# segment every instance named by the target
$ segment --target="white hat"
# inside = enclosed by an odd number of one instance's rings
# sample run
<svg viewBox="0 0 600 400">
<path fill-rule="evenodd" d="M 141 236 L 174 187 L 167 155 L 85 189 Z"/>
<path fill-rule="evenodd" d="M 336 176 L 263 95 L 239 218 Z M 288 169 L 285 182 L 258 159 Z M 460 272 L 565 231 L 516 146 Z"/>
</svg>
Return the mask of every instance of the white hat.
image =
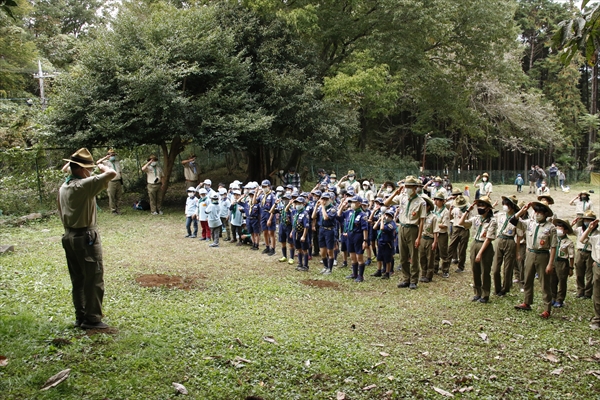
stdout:
<svg viewBox="0 0 600 400">
<path fill-rule="evenodd" d="M 212 193 L 214 194 L 211 194 L 210 198 L 213 199 L 218 199 L 219 197 L 219 195 L 215 192 Z"/>
<path fill-rule="evenodd" d="M 366 186 L 370 185 L 370 182 L 366 180 L 362 182 L 362 183 L 363 186 L 368 185 Z"/>
<path fill-rule="evenodd" d="M 219 188 L 218 191 L 219 195 L 223 195 L 227 193 L 227 190 L 224 188 Z"/>
<path fill-rule="evenodd" d="M 241 191 L 239 190 L 233 190 L 233 194 L 235 195 L 238 194 L 236 195 L 241 195 Z"/>
<path fill-rule="evenodd" d="M 240 181 L 236 179 L 237 180 L 234 180 L 232 184 L 240 185 L 242 182 L 240 182 Z"/>
<path fill-rule="evenodd" d="M 281 186 L 278 186 L 276 189 L 277 192 L 283 192 L 284 190 L 285 189 Z"/>
<path fill-rule="evenodd" d="M 203 183 L 206 185 L 212 185 L 212 183 L 210 179 L 205 179 Z"/>
<path fill-rule="evenodd" d="M 187 190 L 187 192 L 196 192 L 196 188 L 192 187 L 189 187 Z"/>
<path fill-rule="evenodd" d="M 202 188 L 200 189 L 199 189 L 198 193 L 201 194 L 207 194 L 207 190 L 203 188 Z"/>
</svg>

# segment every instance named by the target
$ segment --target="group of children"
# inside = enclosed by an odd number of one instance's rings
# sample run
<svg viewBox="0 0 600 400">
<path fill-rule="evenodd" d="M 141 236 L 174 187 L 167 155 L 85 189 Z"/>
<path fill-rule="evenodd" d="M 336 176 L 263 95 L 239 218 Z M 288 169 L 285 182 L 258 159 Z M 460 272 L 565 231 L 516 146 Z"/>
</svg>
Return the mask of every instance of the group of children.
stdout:
<svg viewBox="0 0 600 400">
<path fill-rule="evenodd" d="M 494 295 L 503 296 L 511 290 L 514 282 L 520 284 L 525 299 L 516 309 L 531 310 L 536 277 L 542 286 L 544 307 L 541 317 L 549 318 L 552 308 L 564 306 L 568 277 L 576 273 L 578 298 L 594 298 L 596 316 L 591 327 L 600 329 L 600 286 L 595 295 L 593 271 L 600 259 L 600 237 L 597 233 L 597 222 L 588 193 L 583 191 L 572 202 L 576 207 L 577 218 L 571 223 L 558 217 L 551 209 L 554 199 L 548 194 L 541 194 L 536 201 L 526 204 L 517 200 L 516 196 L 501 196 L 501 211 L 495 211 L 499 201 L 491 202 L 493 188 L 487 173 L 475 179 L 476 199 L 471 203 L 463 190 L 453 189 L 449 181 L 436 176 L 425 184 L 418 178 L 411 176 L 400 182 L 386 182 L 376 191 L 370 181 L 357 181 L 353 170 L 337 182 L 323 171 L 319 171 L 319 181 L 311 192 L 302 192 L 290 185 L 272 190 L 270 181 L 250 182 L 244 186 L 237 180 L 227 188 L 221 184 L 216 192 L 208 179 L 196 188 L 190 186 L 186 205 L 187 237 L 197 237 L 197 220 L 202 226 L 201 240 L 212 240 L 211 247 L 218 247 L 221 233 L 229 241 L 239 243 L 248 242 L 253 250 L 258 250 L 262 235 L 266 246 L 262 253 L 273 255 L 279 241 L 282 255 L 279 261 L 297 265 L 297 271 L 308 271 L 310 258 L 320 255 L 323 275 L 331 274 L 341 252 L 342 259 L 341 267 L 352 266 L 347 278 L 359 282 L 363 281 L 366 267 L 375 259 L 378 266 L 371 276 L 389 280 L 395 269 L 394 254 L 400 254 L 400 280 L 398 287 L 416 289 L 418 284 L 431 282 L 436 274 L 448 279 L 451 263 L 457 264 L 456 273 L 464 272 L 468 243 L 473 233 L 470 258 L 473 275 L 474 301 L 488 303 L 494 282 Z M 578 235 L 574 243 L 568 235 Z"/>
</svg>

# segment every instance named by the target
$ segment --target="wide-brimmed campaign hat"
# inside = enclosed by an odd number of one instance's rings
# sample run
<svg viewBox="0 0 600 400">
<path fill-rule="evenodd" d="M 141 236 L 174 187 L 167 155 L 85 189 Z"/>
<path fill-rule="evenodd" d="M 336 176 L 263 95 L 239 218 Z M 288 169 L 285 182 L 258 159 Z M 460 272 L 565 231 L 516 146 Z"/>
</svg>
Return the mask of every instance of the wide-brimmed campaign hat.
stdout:
<svg viewBox="0 0 600 400">
<path fill-rule="evenodd" d="M 505 200 L 509 202 L 509 206 L 512 206 L 514 210 L 518 211 L 519 210 L 520 210 L 519 204 L 516 195 L 511 195 L 513 196 L 501 196 L 503 200 Z"/>
<path fill-rule="evenodd" d="M 543 201 L 545 200 L 549 205 L 553 205 L 554 203 L 554 202 L 553 198 L 549 195 L 542 195 L 538 196 L 538 201 L 542 202 Z"/>
<path fill-rule="evenodd" d="M 84 168 L 94 168 L 95 166 L 93 158 L 91 154 L 87 148 L 81 148 L 71 155 L 70 159 L 62 159 L 64 160 L 78 165 Z"/>
<path fill-rule="evenodd" d="M 491 200 L 488 196 L 481 196 L 479 199 L 475 200 L 476 204 L 479 205 L 481 204 L 487 206 L 491 208 L 493 207 Z"/>
<path fill-rule="evenodd" d="M 550 208 L 548 203 L 544 201 L 541 201 L 537 202 L 532 202 L 532 208 L 537 212 L 543 212 L 548 216 L 552 216 L 553 214 L 552 210 Z"/>
<path fill-rule="evenodd" d="M 422 199 L 429 205 L 432 210 L 435 209 L 435 206 L 433 202 L 429 197 L 425 196 L 421 196 Z"/>
<path fill-rule="evenodd" d="M 407 186 L 419 186 L 422 184 L 420 179 L 419 179 L 414 176 L 407 176 L 404 181 L 404 185 Z"/>
<path fill-rule="evenodd" d="M 443 192 L 439 191 L 437 191 L 434 196 L 433 199 L 434 200 L 440 200 L 445 201 L 446 199 L 446 197 Z"/>
<path fill-rule="evenodd" d="M 454 201 L 453 205 L 456 207 L 463 207 L 468 205 L 468 201 L 467 200 L 464 196 L 460 195 L 458 195 Z"/>
<path fill-rule="evenodd" d="M 567 235 L 571 235 L 575 233 L 574 232 L 572 228 L 570 223 L 567 221 L 556 218 L 552 221 L 555 226 L 560 226 L 564 228 Z"/>
</svg>

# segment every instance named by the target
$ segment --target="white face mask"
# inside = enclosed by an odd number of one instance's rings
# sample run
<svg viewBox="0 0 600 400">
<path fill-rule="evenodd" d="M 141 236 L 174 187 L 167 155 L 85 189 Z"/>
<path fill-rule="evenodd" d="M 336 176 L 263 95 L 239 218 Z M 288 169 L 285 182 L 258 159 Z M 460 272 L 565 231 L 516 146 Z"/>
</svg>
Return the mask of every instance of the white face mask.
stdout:
<svg viewBox="0 0 600 400">
<path fill-rule="evenodd" d="M 302 204 L 298 204 L 296 205 L 295 206 L 295 207 L 297 211 L 301 211 L 304 207 Z"/>
<path fill-rule="evenodd" d="M 483 178 L 482 179 L 483 182 L 487 182 L 488 178 L 485 177 Z"/>
<path fill-rule="evenodd" d="M 116 157 L 114 156 L 110 156 L 109 159 L 111 161 L 115 161 L 116 159 Z"/>
<path fill-rule="evenodd" d="M 502 208 L 504 212 L 508 212 L 509 211 L 509 207 L 507 205 L 503 205 Z"/>
<path fill-rule="evenodd" d="M 390 193 L 391 191 L 392 193 L 392 188 L 391 187 L 387 187 L 386 190 L 386 192 Z"/>
<path fill-rule="evenodd" d="M 271 190 L 267 187 L 265 187 L 264 186 L 263 191 L 265 194 L 269 194 Z"/>
<path fill-rule="evenodd" d="M 545 218 L 545 215 L 541 213 L 537 213 L 536 212 L 535 217 L 536 222 L 543 222 Z"/>
<path fill-rule="evenodd" d="M 557 231 L 557 235 L 561 237 L 564 236 L 564 230 L 562 229 L 557 228 L 556 233 Z"/>
<path fill-rule="evenodd" d="M 406 192 L 408 195 L 409 196 L 413 196 L 415 194 L 415 190 L 412 188 L 408 188 L 407 187 Z"/>
<path fill-rule="evenodd" d="M 546 185 L 547 184 L 541 184 L 541 186 L 543 189 Z"/>
<path fill-rule="evenodd" d="M 188 192 L 188 197 L 192 198 L 195 197 L 195 193 L 193 192 Z"/>
<path fill-rule="evenodd" d="M 155 167 L 157 164 L 157 162 L 155 161 L 153 161 L 149 164 L 153 167 Z"/>
</svg>

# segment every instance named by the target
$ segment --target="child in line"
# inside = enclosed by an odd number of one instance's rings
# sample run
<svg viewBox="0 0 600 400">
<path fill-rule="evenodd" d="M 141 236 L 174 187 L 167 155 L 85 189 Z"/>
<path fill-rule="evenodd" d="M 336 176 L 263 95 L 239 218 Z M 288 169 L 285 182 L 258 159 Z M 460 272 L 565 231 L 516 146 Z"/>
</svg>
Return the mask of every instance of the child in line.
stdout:
<svg viewBox="0 0 600 400">
<path fill-rule="evenodd" d="M 222 229 L 222 224 L 220 216 L 219 196 L 215 191 L 210 197 L 210 204 L 206 207 L 206 211 L 208 223 L 211 232 L 213 243 L 210 244 L 209 247 L 219 247 L 219 240 Z"/>
<path fill-rule="evenodd" d="M 186 227 L 187 233 L 186 238 L 196 238 L 198 230 L 198 221 L 197 217 L 198 203 L 198 199 L 196 196 L 196 189 L 193 187 L 188 187 L 187 192 L 188 197 L 186 200 L 185 214 L 186 218 Z M 192 235 L 191 228 L 192 223 L 193 225 L 194 231 Z"/>
<path fill-rule="evenodd" d="M 236 188 L 233 192 L 233 200 L 231 201 L 229 217 L 231 234 L 231 241 L 232 243 L 236 242 L 239 236 L 238 246 L 242 244 L 242 227 L 245 208 L 241 201 L 241 191 Z"/>
<path fill-rule="evenodd" d="M 198 213 L 197 211 L 198 218 L 196 218 L 200 221 L 201 229 L 201 236 L 200 240 L 210 240 L 210 229 L 208 223 L 208 218 L 206 213 L 206 209 L 208 205 L 209 200 L 207 195 L 207 191 L 204 187 L 198 190 L 199 198 Z"/>
<path fill-rule="evenodd" d="M 517 187 L 517 192 L 522 192 L 522 187 L 524 183 L 524 181 L 521 175 L 522 174 L 517 174 L 517 176 L 514 183 Z"/>
<path fill-rule="evenodd" d="M 219 215 L 221 220 L 222 228 L 225 232 L 224 232 L 226 236 L 225 241 L 231 241 L 230 233 L 231 229 L 227 229 L 229 212 L 229 209 L 231 205 L 231 202 L 227 196 L 227 190 L 223 187 L 219 187 L 219 208 L 220 210 Z"/>
<path fill-rule="evenodd" d="M 567 285 L 568 277 L 573 275 L 574 265 L 574 243 L 566 236 L 574 234 L 572 227 L 567 221 L 556 219 L 553 222 L 556 227 L 557 237 L 558 243 L 556 253 L 556 258 L 551 276 L 551 286 L 553 307 L 558 308 L 563 307 L 567 291 Z"/>
</svg>

